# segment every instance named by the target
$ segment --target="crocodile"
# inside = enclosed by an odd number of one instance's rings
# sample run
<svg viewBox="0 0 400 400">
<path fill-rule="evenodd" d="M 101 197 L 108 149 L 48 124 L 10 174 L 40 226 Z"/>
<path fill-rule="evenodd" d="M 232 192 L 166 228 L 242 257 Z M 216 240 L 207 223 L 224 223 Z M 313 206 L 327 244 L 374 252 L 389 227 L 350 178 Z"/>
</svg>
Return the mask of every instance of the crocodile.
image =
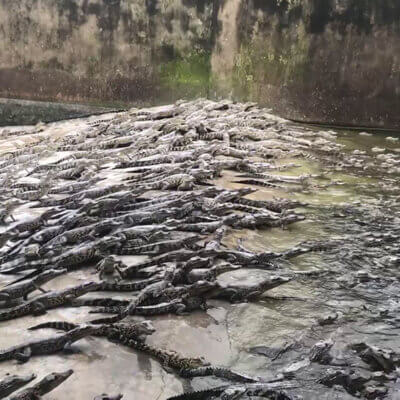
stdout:
<svg viewBox="0 0 400 400">
<path fill-rule="evenodd" d="M 21 205 L 22 202 L 18 199 L 11 199 L 3 203 L 2 207 L 0 210 L 0 223 L 5 223 L 7 218 L 11 218 L 11 221 L 15 222 L 15 219 L 12 213 L 17 207 Z"/>
<path fill-rule="evenodd" d="M 57 270 L 51 269 L 42 273 L 35 278 L 25 283 L 24 282 L 10 286 L 1 290 L 0 291 L 0 301 L 8 301 L 13 299 L 22 298 L 26 301 L 29 294 L 36 290 L 40 290 L 45 293 L 41 286 L 46 283 L 65 273 L 66 271 L 65 269 Z"/>
<path fill-rule="evenodd" d="M 33 241 L 37 243 L 42 244 L 46 243 L 57 236 L 61 234 L 65 229 L 63 226 L 53 226 L 46 228 L 31 236 L 32 240 Z"/>
<path fill-rule="evenodd" d="M 24 386 L 36 378 L 35 374 L 26 375 L 26 376 L 11 375 L 7 374 L 0 382 L 0 400 L 8 396 L 12 393 Z"/>
<path fill-rule="evenodd" d="M 206 307 L 204 299 L 198 297 L 184 296 L 181 298 L 177 298 L 170 301 L 148 306 L 138 306 L 133 310 L 131 315 L 141 315 L 143 316 L 160 315 L 171 313 L 180 315 L 185 313 L 191 311 L 198 309 L 203 309 Z M 103 313 L 118 314 L 123 312 L 123 307 L 119 306 L 106 306 L 90 312 L 91 313 Z"/>
<path fill-rule="evenodd" d="M 228 263 L 217 265 L 213 267 L 206 269 L 198 268 L 200 269 L 194 269 L 189 272 L 187 276 L 188 283 L 192 283 L 196 282 L 200 280 L 209 280 L 213 281 L 220 275 L 226 272 L 236 270 L 240 268 L 240 266 L 235 265 Z"/>
<path fill-rule="evenodd" d="M 150 298 L 155 298 L 161 295 L 165 289 L 171 286 L 171 282 L 173 278 L 173 270 L 166 270 L 164 277 L 161 281 L 152 283 L 141 290 L 134 300 L 132 300 L 128 306 L 120 313 L 113 317 L 91 321 L 94 324 L 113 323 L 117 322 L 123 319 L 129 315 L 133 315 L 134 311 L 138 305 L 146 301 Z"/>
<path fill-rule="evenodd" d="M 22 362 L 28 362 L 31 356 L 52 354 L 66 349 L 75 342 L 87 336 L 91 335 L 96 331 L 96 327 L 87 325 L 83 326 L 80 326 L 62 335 L 46 339 L 42 339 L 15 346 L 5 350 L 0 351 L 0 361 L 15 360 Z"/>
<path fill-rule="evenodd" d="M 300 398 L 291 396 L 284 390 L 295 386 L 294 385 L 282 382 L 272 383 L 257 383 L 248 383 L 225 385 L 199 391 L 189 392 L 179 395 L 170 397 L 166 400 L 196 400 L 223 399 L 230 400 L 244 398 L 264 398 L 278 400 L 300 400 Z"/>
<path fill-rule="evenodd" d="M 202 367 L 210 364 L 206 362 L 201 358 L 186 358 L 173 351 L 159 349 L 148 345 L 143 342 L 137 341 L 121 335 L 117 334 L 112 336 L 111 335 L 111 340 L 122 344 L 126 346 L 143 352 L 153 357 L 162 363 L 165 368 L 176 370 L 178 371 Z"/>
<path fill-rule="evenodd" d="M 123 279 L 135 278 L 138 276 L 138 272 L 144 268 L 149 267 L 155 265 L 159 265 L 168 262 L 186 261 L 193 257 L 197 255 L 194 251 L 186 249 L 182 249 L 180 250 L 174 251 L 154 257 L 147 261 L 121 269 L 118 271 Z"/>
<path fill-rule="evenodd" d="M 150 321 L 140 321 L 142 322 L 130 323 L 121 323 L 106 325 L 93 326 L 92 336 L 105 337 L 114 337 L 116 333 L 123 336 L 140 341 L 145 340 L 146 336 L 153 334 L 156 331 Z M 62 321 L 54 321 L 40 324 L 29 328 L 29 330 L 35 330 L 48 328 L 51 329 L 55 329 L 68 332 L 73 330 L 79 328 L 79 325 Z"/>
<path fill-rule="evenodd" d="M 41 249 L 41 254 L 46 254 L 46 250 L 50 250 L 53 246 L 58 245 L 68 245 L 78 243 L 85 239 L 92 238 L 91 234 L 97 224 L 92 224 L 94 225 L 89 225 L 72 229 L 61 233 L 61 234 L 55 237 L 51 240 L 46 243 L 45 247 Z"/>
<path fill-rule="evenodd" d="M 124 292 L 129 292 L 141 290 L 148 286 L 148 285 L 160 280 L 161 279 L 157 274 L 157 276 L 147 279 L 139 281 L 133 282 L 106 282 L 104 281 L 100 282 L 99 286 L 97 290 L 100 291 Z"/>
<path fill-rule="evenodd" d="M 53 188 L 48 191 L 48 194 L 69 194 L 71 195 L 81 191 L 88 187 L 89 187 L 96 183 L 100 181 L 102 179 L 97 177 L 98 178 L 92 178 L 86 181 L 79 182 L 68 184 L 70 185 L 63 185 L 59 187 Z"/>
<path fill-rule="evenodd" d="M 68 370 L 61 373 L 52 373 L 48 375 L 40 381 L 34 385 L 11 397 L 9 400 L 38 400 L 42 399 L 42 396 L 50 392 L 60 385 L 73 374 L 73 370 Z"/>
<path fill-rule="evenodd" d="M 39 190 L 34 190 L 26 191 L 23 189 L 16 189 L 13 194 L 18 199 L 27 201 L 32 202 L 40 200 L 47 192 L 47 187 L 44 187 Z"/>
<path fill-rule="evenodd" d="M 101 259 L 101 254 L 99 251 L 98 245 L 97 247 L 94 242 L 87 245 L 76 248 L 74 248 L 58 257 L 55 264 L 55 268 L 66 268 L 69 270 L 75 269 L 78 266 L 84 263 L 95 262 Z"/>
<path fill-rule="evenodd" d="M 96 264 L 95 268 L 99 273 L 99 279 L 103 279 L 104 275 L 113 275 L 116 270 L 117 272 L 116 266 L 119 266 L 123 264 L 121 261 L 117 261 L 113 256 L 108 256 L 104 258 L 97 264 Z"/>
<path fill-rule="evenodd" d="M 169 190 L 173 189 L 180 190 L 190 190 L 194 188 L 194 180 L 193 176 L 186 174 L 174 174 L 176 175 L 171 175 L 165 178 L 158 182 L 152 183 L 147 185 L 147 189 L 152 190 L 157 190 L 155 189 L 164 190 Z"/>
<path fill-rule="evenodd" d="M 284 199 L 279 199 L 274 201 L 270 201 L 254 200 L 240 197 L 232 200 L 232 202 L 257 208 L 266 209 L 274 212 L 281 213 L 285 210 L 296 208 L 305 204 L 295 201 Z"/>
<path fill-rule="evenodd" d="M 180 376 L 187 378 L 201 377 L 208 376 L 213 376 L 224 379 L 230 380 L 236 382 L 250 383 L 251 382 L 258 382 L 260 379 L 252 377 L 239 373 L 235 372 L 229 369 L 225 368 L 210 366 L 206 366 L 202 367 L 185 369 L 180 370 Z"/>
<path fill-rule="evenodd" d="M 170 220 L 165 224 L 168 226 L 172 226 L 176 225 L 177 230 L 187 232 L 194 232 L 202 234 L 212 233 L 222 226 L 223 222 L 219 221 L 216 221 L 200 223 L 191 224 L 187 223 L 183 223 L 176 220 Z"/>
<path fill-rule="evenodd" d="M 272 275 L 264 280 L 258 284 L 253 286 L 242 286 L 238 285 L 225 287 L 219 287 L 214 290 L 208 297 L 218 299 L 224 299 L 228 300 L 232 302 L 247 301 L 253 301 L 259 298 L 265 291 L 270 290 L 279 286 L 283 284 L 288 283 L 291 279 L 286 277 L 276 276 Z"/>
<path fill-rule="evenodd" d="M 249 215 L 245 215 L 238 219 L 236 217 L 232 223 L 229 217 L 224 219 L 224 223 L 236 229 L 241 229 L 245 228 L 249 229 L 253 229 L 261 227 L 278 227 L 297 222 L 304 220 L 305 218 L 304 216 L 296 214 L 291 214 L 280 217 L 276 216 L 272 216 L 271 214 L 258 213 L 258 214 Z"/>
<path fill-rule="evenodd" d="M 121 307 L 126 306 L 129 304 L 129 300 L 122 300 L 111 298 L 86 298 L 82 299 L 78 299 L 71 301 L 70 306 L 75 307 L 98 307 L 96 306 L 105 307 L 116 307 L 114 306 Z"/>
<path fill-rule="evenodd" d="M 34 231 L 42 226 L 46 225 L 48 219 L 49 219 L 59 211 L 56 209 L 52 209 L 45 211 L 43 214 L 38 217 L 32 219 L 25 222 L 22 222 L 14 226 L 13 225 L 12 231 L 16 231 L 20 233 L 27 231 L 31 232 Z"/>
<path fill-rule="evenodd" d="M 53 292 L 47 293 L 30 300 L 23 304 L 0 312 L 0 321 L 5 321 L 25 316 L 31 314 L 36 315 L 43 314 L 46 310 L 62 306 L 67 304 L 72 300 L 98 288 L 98 283 L 94 282 L 87 282 L 87 283 L 62 290 L 62 291 L 54 293 Z"/>
<path fill-rule="evenodd" d="M 123 394 L 113 395 L 109 395 L 104 393 L 102 394 L 97 396 L 92 400 L 121 400 L 123 398 Z"/>
<path fill-rule="evenodd" d="M 193 246 L 196 242 L 200 240 L 200 237 L 196 235 L 182 239 L 178 240 L 171 240 L 159 242 L 137 247 L 129 247 L 121 246 L 117 251 L 118 254 L 128 255 L 130 254 L 137 255 L 141 254 L 156 255 L 163 253 L 170 252 L 176 250 Z"/>
<path fill-rule="evenodd" d="M 192 284 L 180 286 L 173 286 L 165 288 L 162 293 L 155 297 L 149 297 L 140 305 L 150 305 L 155 303 L 165 302 L 169 302 L 174 299 L 178 298 L 183 300 L 186 299 L 208 297 L 209 292 L 218 287 L 218 285 L 216 282 L 204 281 L 198 281 Z"/>
</svg>

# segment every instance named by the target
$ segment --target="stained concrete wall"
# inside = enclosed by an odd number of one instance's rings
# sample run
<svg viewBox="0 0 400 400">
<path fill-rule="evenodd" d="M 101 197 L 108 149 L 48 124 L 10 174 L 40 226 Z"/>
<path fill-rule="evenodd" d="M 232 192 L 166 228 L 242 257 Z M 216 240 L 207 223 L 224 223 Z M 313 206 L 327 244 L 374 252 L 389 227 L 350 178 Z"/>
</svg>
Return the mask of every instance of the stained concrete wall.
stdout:
<svg viewBox="0 0 400 400">
<path fill-rule="evenodd" d="M 267 105 L 285 117 L 309 121 L 400 128 L 400 3 L 396 0 L 18 0 L 2 0 L 0 4 L 0 96 L 43 100 L 76 101 L 96 104 L 157 103 L 175 100 L 180 97 L 229 96 L 239 100 L 255 100 Z"/>
</svg>

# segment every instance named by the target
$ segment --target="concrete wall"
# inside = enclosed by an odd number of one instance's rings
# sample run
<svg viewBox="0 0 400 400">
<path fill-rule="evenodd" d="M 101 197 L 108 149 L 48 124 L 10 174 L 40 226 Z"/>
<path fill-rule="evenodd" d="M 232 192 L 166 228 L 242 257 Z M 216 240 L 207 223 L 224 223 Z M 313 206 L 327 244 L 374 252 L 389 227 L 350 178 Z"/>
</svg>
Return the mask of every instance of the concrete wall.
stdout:
<svg viewBox="0 0 400 400">
<path fill-rule="evenodd" d="M 157 103 L 175 100 L 180 97 L 211 96 L 229 96 L 239 100 L 255 100 L 269 106 L 285 117 L 309 121 L 400 128 L 400 3 L 396 0 L 18 0 L 2 0 L 0 4 L 0 96 L 32 99 L 82 102 L 99 104 L 134 103 Z"/>
</svg>

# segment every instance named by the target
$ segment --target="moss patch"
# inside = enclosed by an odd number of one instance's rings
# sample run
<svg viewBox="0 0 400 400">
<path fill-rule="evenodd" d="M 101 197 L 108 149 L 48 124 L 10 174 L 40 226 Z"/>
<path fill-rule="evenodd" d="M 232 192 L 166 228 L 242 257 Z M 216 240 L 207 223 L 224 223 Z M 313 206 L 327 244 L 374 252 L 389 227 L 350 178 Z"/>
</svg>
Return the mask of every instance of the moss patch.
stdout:
<svg viewBox="0 0 400 400">
<path fill-rule="evenodd" d="M 162 88 L 172 90 L 176 95 L 185 97 L 202 96 L 207 96 L 209 92 L 211 72 L 210 53 L 203 50 L 196 50 L 184 55 L 177 55 L 175 59 L 163 64 L 159 68 L 159 75 Z"/>
</svg>

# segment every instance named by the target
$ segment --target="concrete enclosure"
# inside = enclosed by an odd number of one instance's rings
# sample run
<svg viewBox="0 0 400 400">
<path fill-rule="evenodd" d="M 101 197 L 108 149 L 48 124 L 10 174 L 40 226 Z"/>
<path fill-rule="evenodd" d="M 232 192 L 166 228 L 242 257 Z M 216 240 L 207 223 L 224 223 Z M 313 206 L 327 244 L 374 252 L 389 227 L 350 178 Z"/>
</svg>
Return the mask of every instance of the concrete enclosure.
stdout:
<svg viewBox="0 0 400 400">
<path fill-rule="evenodd" d="M 1 0 L 0 5 L 0 97 L 89 103 L 95 105 L 113 105 L 169 102 L 182 97 L 229 97 L 239 100 L 254 100 L 266 105 L 282 116 L 299 120 L 338 124 L 378 126 L 388 128 L 400 128 L 400 2 L 396 0 L 18 0 Z"/>
</svg>

